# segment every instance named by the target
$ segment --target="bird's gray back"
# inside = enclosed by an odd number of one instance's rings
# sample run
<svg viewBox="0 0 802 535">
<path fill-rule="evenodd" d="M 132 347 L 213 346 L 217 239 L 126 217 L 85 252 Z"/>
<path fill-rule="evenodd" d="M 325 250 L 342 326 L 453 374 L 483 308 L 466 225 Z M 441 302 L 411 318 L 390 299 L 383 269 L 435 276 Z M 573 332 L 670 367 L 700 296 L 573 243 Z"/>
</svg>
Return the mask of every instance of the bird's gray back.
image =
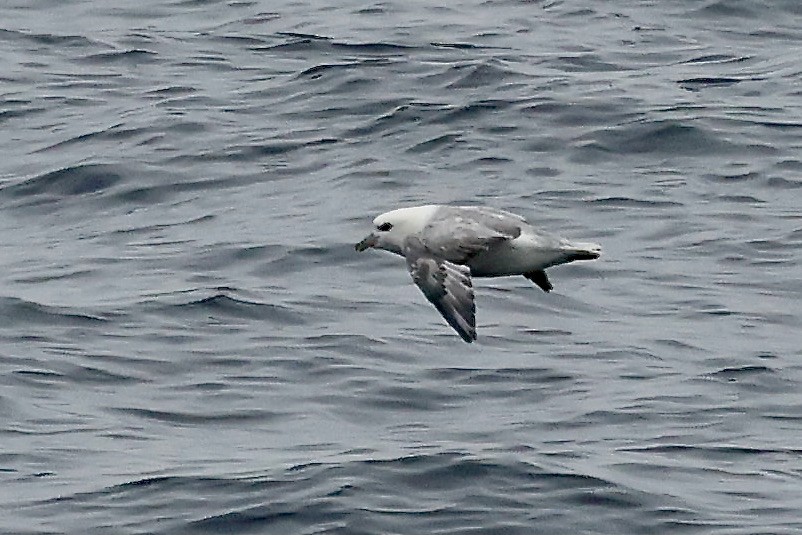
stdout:
<svg viewBox="0 0 802 535">
<path fill-rule="evenodd" d="M 421 233 L 421 240 L 432 253 L 450 261 L 460 263 L 500 242 L 517 238 L 521 234 L 522 228 L 526 223 L 523 218 L 511 213 L 484 207 L 458 206 L 440 206 Z"/>
</svg>

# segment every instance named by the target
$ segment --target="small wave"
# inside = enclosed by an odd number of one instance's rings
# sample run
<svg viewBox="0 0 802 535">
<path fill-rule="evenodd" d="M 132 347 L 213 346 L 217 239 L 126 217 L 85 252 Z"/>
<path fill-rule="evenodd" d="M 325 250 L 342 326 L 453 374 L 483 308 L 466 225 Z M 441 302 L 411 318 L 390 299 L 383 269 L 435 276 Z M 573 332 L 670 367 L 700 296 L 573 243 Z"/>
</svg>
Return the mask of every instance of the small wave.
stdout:
<svg viewBox="0 0 802 535">
<path fill-rule="evenodd" d="M 443 134 L 436 137 L 418 143 L 407 149 L 407 152 L 414 154 L 425 153 L 451 147 L 461 140 L 461 134 Z"/>
<path fill-rule="evenodd" d="M 34 33 L 23 31 L 0 29 L 0 40 L 5 40 L 10 41 L 17 40 L 28 41 L 39 45 L 43 45 L 63 47 L 74 47 L 95 46 L 98 44 L 85 36 L 75 35 L 63 35 L 47 33 Z"/>
<path fill-rule="evenodd" d="M 427 375 L 439 381 L 454 382 L 458 384 L 475 385 L 502 384 L 513 384 L 516 388 L 522 385 L 562 383 L 566 381 L 574 381 L 575 377 L 557 372 L 553 370 L 540 368 L 511 368 L 489 369 L 455 368 L 440 368 L 431 370 Z"/>
<path fill-rule="evenodd" d="M 665 201 L 638 199 L 630 197 L 625 197 L 607 197 L 587 200 L 587 202 L 606 207 L 618 207 L 641 208 L 670 208 L 682 206 L 682 203 L 673 201 Z"/>
<path fill-rule="evenodd" d="M 338 40 L 320 35 L 291 32 L 278 32 L 276 36 L 292 38 L 292 41 L 266 47 L 258 47 L 259 50 L 308 51 L 313 51 L 331 53 L 338 52 L 355 53 L 367 55 L 397 55 L 415 48 L 413 46 L 379 41 L 355 43 L 350 41 Z"/>
<path fill-rule="evenodd" d="M 142 381 L 140 377 L 124 373 L 114 372 L 97 366 L 62 364 L 59 371 L 32 369 L 24 369 L 13 372 L 24 381 L 39 386 L 61 383 L 67 383 L 73 385 L 85 384 L 94 385 L 101 385 L 105 384 L 116 385 Z"/>
<path fill-rule="evenodd" d="M 254 269 L 253 273 L 262 276 L 274 276 L 284 273 L 296 273 L 312 269 L 323 264 L 330 269 L 343 265 L 357 264 L 361 262 L 360 258 L 354 255 L 352 243 L 336 243 L 326 247 L 313 246 L 291 247 L 270 247 L 270 257 L 263 264 Z"/>
<path fill-rule="evenodd" d="M 72 308 L 64 307 L 49 306 L 18 298 L 8 297 L 0 297 L 0 317 L 4 318 L 4 326 L 25 325 L 33 324 L 50 326 L 57 325 L 93 325 L 103 323 L 107 321 L 104 317 L 79 311 Z"/>
<path fill-rule="evenodd" d="M 735 445 L 736 444 L 712 445 L 666 444 L 649 446 L 635 447 L 623 447 L 618 450 L 645 453 L 675 454 L 679 453 L 694 457 L 708 460 L 717 459 L 733 462 L 740 457 L 746 457 L 763 455 L 790 454 L 798 455 L 802 452 L 802 448 L 765 448 Z"/>
<path fill-rule="evenodd" d="M 575 56 L 561 56 L 547 62 L 553 67 L 558 70 L 565 72 L 613 72 L 630 70 L 619 65 L 604 61 L 597 54 L 582 54 Z"/>
<path fill-rule="evenodd" d="M 778 176 L 772 176 L 767 179 L 767 184 L 769 187 L 781 189 L 795 189 L 802 188 L 802 179 L 796 179 L 786 178 Z"/>
<path fill-rule="evenodd" d="M 511 106 L 515 102 L 502 100 L 482 100 L 451 109 L 445 109 L 432 119 L 432 123 L 452 123 L 462 121 L 474 121 L 480 116 L 502 111 Z"/>
<path fill-rule="evenodd" d="M 739 390 L 758 392 L 770 392 L 777 395 L 795 391 L 795 382 L 786 377 L 786 372 L 760 364 L 746 364 L 738 366 L 725 367 L 708 374 L 705 378 L 728 384 Z"/>
<path fill-rule="evenodd" d="M 604 128 L 584 137 L 591 141 L 582 147 L 582 151 L 602 150 L 607 153 L 618 154 L 638 154 L 649 153 L 694 156 L 708 155 L 712 152 L 728 153 L 745 148 L 723 139 L 714 131 L 698 124 L 690 124 L 674 121 L 654 121 L 643 124 L 632 124 L 612 129 Z"/>
<path fill-rule="evenodd" d="M 476 50 L 497 49 L 501 47 L 490 46 L 488 45 L 479 45 L 470 43 L 460 42 L 431 42 L 430 45 L 437 48 L 442 48 L 462 50 Z"/>
<path fill-rule="evenodd" d="M 454 68 L 466 71 L 459 79 L 447 85 L 448 89 L 462 89 L 486 87 L 495 87 L 507 83 L 511 80 L 524 79 L 523 75 L 508 68 L 502 66 L 495 62 L 483 62 L 478 64 L 458 66 Z"/>
<path fill-rule="evenodd" d="M 760 365 L 744 365 L 744 366 L 724 368 L 710 374 L 713 377 L 719 377 L 728 380 L 736 380 L 740 377 L 751 376 L 757 374 L 775 373 L 772 369 L 766 366 Z"/>
<path fill-rule="evenodd" d="M 728 87 L 743 82 L 743 79 L 723 77 L 699 77 L 680 80 L 677 83 L 685 89 L 696 91 L 709 87 Z"/>
<path fill-rule="evenodd" d="M 26 284 L 37 284 L 61 280 L 74 280 L 87 278 L 94 274 L 94 270 L 79 268 L 75 268 L 71 266 L 49 266 L 44 272 L 30 273 L 25 273 L 14 278 L 15 282 Z"/>
<path fill-rule="evenodd" d="M 385 66 L 390 64 L 388 60 L 378 58 L 370 58 L 356 61 L 337 63 L 330 63 L 320 64 L 306 69 L 298 74 L 298 79 L 318 79 L 328 73 L 337 74 L 367 67 Z"/>
<path fill-rule="evenodd" d="M 100 65 L 123 63 L 134 65 L 144 63 L 154 62 L 159 55 L 155 52 L 143 49 L 130 49 L 128 50 L 122 50 L 98 53 L 85 56 L 80 61 L 91 64 Z"/>
<path fill-rule="evenodd" d="M 250 182 L 249 178 L 237 177 L 230 177 L 190 180 L 183 179 L 183 177 L 164 171 L 153 171 L 149 174 L 154 183 L 150 185 L 140 185 L 140 182 L 132 181 L 120 186 L 109 198 L 109 202 L 120 203 L 145 204 L 158 204 L 184 192 L 214 190 L 239 186 Z M 205 159 L 203 155 L 188 157 L 173 157 L 170 162 L 178 162 L 186 159 L 196 163 Z M 220 156 L 216 155 L 207 158 L 211 161 L 217 160 Z"/>
<path fill-rule="evenodd" d="M 250 301 L 235 297 L 222 293 L 216 294 L 187 302 L 171 304 L 165 304 L 158 302 L 150 302 L 149 307 L 154 307 L 158 311 L 172 316 L 177 313 L 184 315 L 189 314 L 199 314 L 204 317 L 259 320 L 273 325 L 299 325 L 304 323 L 303 317 L 297 312 L 286 306 Z"/>
<path fill-rule="evenodd" d="M 753 6 L 746 2 L 731 2 L 727 0 L 718 0 L 706 4 L 702 7 L 696 10 L 697 16 L 709 17 L 718 20 L 719 17 L 726 17 L 741 18 L 749 20 L 761 20 L 760 13 L 751 8 L 759 6 Z"/>
<path fill-rule="evenodd" d="M 19 109 L 5 109 L 0 112 L 0 124 L 14 119 L 25 118 L 43 113 L 48 110 L 45 108 L 36 106 L 36 107 L 29 106 L 30 102 L 24 101 L 20 101 L 10 104 L 17 105 L 29 105 Z M 5 101 L 4 104 L 9 105 L 9 101 Z"/>
<path fill-rule="evenodd" d="M 65 196 L 76 197 L 97 193 L 107 190 L 123 180 L 123 171 L 119 166 L 106 164 L 84 164 L 67 167 L 35 176 L 0 188 L 0 197 L 5 196 L 17 199 L 25 199 L 27 204 L 40 204 L 61 201 Z"/>
<path fill-rule="evenodd" d="M 705 54 L 707 55 L 698 56 L 685 61 L 686 64 L 722 64 L 743 62 L 752 58 L 749 56 L 735 56 L 724 54 Z"/>
<path fill-rule="evenodd" d="M 724 183 L 731 183 L 756 180 L 761 177 L 761 174 L 756 172 L 744 172 L 746 173 L 732 174 L 727 174 L 713 173 L 705 175 L 705 178 Z"/>
<path fill-rule="evenodd" d="M 207 413 L 180 411 L 173 411 L 137 408 L 115 408 L 116 412 L 150 420 L 154 420 L 165 423 L 187 426 L 204 425 L 212 424 L 237 426 L 244 423 L 257 422 L 261 423 L 272 422 L 284 417 L 282 413 L 266 410 L 252 409 L 215 413 Z"/>
<path fill-rule="evenodd" d="M 432 120 L 438 116 L 441 110 L 447 109 L 445 106 L 427 103 L 410 103 L 396 106 L 389 112 L 370 120 L 368 124 L 351 129 L 346 133 L 350 136 L 367 136 L 381 134 L 386 132 L 408 128 L 409 124 L 416 124 Z"/>
<path fill-rule="evenodd" d="M 171 96 L 169 97 L 191 95 L 197 94 L 198 90 L 192 86 L 173 85 L 162 87 L 163 88 L 154 89 L 147 91 L 147 95 L 164 96 Z"/>
<path fill-rule="evenodd" d="M 90 143 L 108 141 L 121 141 L 140 136 L 150 135 L 152 129 L 142 128 L 124 128 L 122 124 L 117 124 L 110 127 L 92 132 L 77 135 L 70 138 L 33 151 L 33 153 L 45 152 L 65 148 L 77 143 Z"/>
</svg>

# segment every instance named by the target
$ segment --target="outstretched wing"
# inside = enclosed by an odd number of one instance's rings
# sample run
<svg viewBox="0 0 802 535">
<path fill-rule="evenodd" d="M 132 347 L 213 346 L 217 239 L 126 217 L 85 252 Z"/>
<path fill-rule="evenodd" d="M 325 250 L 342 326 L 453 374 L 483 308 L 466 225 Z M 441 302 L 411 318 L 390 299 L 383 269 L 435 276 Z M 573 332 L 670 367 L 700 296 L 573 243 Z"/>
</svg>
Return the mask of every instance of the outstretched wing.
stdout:
<svg viewBox="0 0 802 535">
<path fill-rule="evenodd" d="M 409 271 L 413 280 L 427 298 L 437 309 L 449 324 L 462 338 L 466 342 L 470 343 L 476 339 L 474 294 L 472 285 L 470 269 L 466 266 L 458 265 L 433 255 L 417 237 L 408 237 L 404 244 L 404 253 Z"/>
<path fill-rule="evenodd" d="M 521 227 L 527 223 L 522 217 L 504 211 L 481 207 L 459 207 L 443 206 L 436 213 L 421 233 L 421 241 L 429 251 L 441 258 L 461 265 L 477 254 L 501 242 L 514 239 L 521 235 Z"/>
</svg>

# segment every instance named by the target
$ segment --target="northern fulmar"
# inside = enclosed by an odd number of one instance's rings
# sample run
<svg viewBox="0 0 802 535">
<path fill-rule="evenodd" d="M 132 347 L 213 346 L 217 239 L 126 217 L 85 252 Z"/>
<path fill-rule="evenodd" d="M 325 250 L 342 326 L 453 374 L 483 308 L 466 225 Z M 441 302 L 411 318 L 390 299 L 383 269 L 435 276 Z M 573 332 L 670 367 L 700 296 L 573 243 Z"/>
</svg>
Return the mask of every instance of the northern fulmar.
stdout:
<svg viewBox="0 0 802 535">
<path fill-rule="evenodd" d="M 601 252 L 600 246 L 593 243 L 572 242 L 534 228 L 521 216 L 505 211 L 487 207 L 469 206 L 428 205 L 397 209 L 381 214 L 373 220 L 374 230 L 354 247 L 358 252 L 371 248 L 383 249 L 405 257 L 408 269 L 415 283 L 453 329 L 468 343 L 476 340 L 474 292 L 471 277 L 492 277 L 522 275 L 548 293 L 553 287 L 545 272 L 546 268 L 578 260 L 590 260 L 598 258 Z"/>
</svg>

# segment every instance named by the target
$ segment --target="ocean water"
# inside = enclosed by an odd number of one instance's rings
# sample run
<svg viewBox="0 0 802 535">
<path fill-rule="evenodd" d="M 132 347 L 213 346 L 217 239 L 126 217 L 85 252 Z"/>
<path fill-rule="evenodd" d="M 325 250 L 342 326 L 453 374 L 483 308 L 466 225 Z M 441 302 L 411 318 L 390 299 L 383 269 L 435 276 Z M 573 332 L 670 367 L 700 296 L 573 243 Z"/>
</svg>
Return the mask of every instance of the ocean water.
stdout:
<svg viewBox="0 0 802 535">
<path fill-rule="evenodd" d="M 796 0 L 564 1 L 465 0 L 453 2 L 138 0 L 6 0 L 0 8 L 0 516 L 1 533 L 550 534 L 770 534 L 802 532 L 802 10 Z M 411 282 L 401 258 L 353 249 L 376 214 L 396 207 L 428 203 L 482 204 L 512 210 L 552 233 L 603 244 L 602 259 L 551 269 L 555 291 L 546 295 L 522 277 L 476 280 L 478 342 L 464 345 Z"/>
</svg>

